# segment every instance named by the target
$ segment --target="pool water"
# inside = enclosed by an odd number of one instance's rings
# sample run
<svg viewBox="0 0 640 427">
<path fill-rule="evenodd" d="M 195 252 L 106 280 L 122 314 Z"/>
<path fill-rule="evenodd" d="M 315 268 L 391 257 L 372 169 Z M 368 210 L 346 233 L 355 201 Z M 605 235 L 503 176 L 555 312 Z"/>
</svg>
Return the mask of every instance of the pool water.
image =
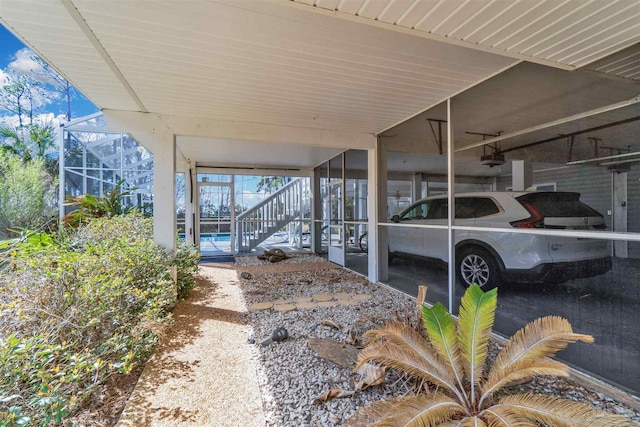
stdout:
<svg viewBox="0 0 640 427">
<path fill-rule="evenodd" d="M 231 238 L 229 237 L 231 237 L 230 233 L 201 233 L 200 235 L 200 239 L 203 240 L 207 240 L 213 242 L 230 242 Z"/>
</svg>

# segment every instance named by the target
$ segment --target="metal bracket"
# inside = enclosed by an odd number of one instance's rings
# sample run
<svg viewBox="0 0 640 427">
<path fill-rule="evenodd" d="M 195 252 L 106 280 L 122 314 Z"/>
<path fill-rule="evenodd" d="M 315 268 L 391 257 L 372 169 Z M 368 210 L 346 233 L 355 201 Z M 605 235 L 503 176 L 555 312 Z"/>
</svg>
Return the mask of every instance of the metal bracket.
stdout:
<svg viewBox="0 0 640 427">
<path fill-rule="evenodd" d="M 442 124 L 447 122 L 446 120 L 434 119 L 427 118 L 427 122 L 428 120 L 433 135 L 435 140 L 438 147 L 439 153 L 441 156 L 443 153 L 442 128 Z M 437 136 L 434 128 L 433 123 L 437 123 L 438 127 L 438 133 Z"/>
<path fill-rule="evenodd" d="M 588 137 L 589 140 L 593 142 L 594 150 L 594 157 L 599 157 L 599 142 L 602 141 L 602 138 L 592 137 Z"/>
<path fill-rule="evenodd" d="M 482 136 L 484 142 L 487 138 L 495 138 L 500 136 L 500 135 L 504 132 L 500 131 L 496 134 L 492 134 L 476 132 L 470 132 L 466 131 L 465 133 L 471 135 L 477 135 Z M 494 154 L 501 152 L 501 148 L 499 144 L 499 142 L 495 142 L 492 144 L 488 144 Z M 486 154 L 486 149 L 487 145 L 483 145 L 483 154 L 487 155 Z"/>
<path fill-rule="evenodd" d="M 569 135 L 571 136 L 567 136 L 568 144 L 569 142 L 568 158 L 567 162 L 571 162 L 572 161 L 572 157 L 573 149 L 575 141 L 575 135 Z"/>
</svg>

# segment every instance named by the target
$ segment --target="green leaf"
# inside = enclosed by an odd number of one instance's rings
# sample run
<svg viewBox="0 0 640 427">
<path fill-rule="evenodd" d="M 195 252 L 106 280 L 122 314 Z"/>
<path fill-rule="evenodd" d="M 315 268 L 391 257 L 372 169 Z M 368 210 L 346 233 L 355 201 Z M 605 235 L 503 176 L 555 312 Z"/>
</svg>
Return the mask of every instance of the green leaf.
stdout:
<svg viewBox="0 0 640 427">
<path fill-rule="evenodd" d="M 488 343 L 494 321 L 497 304 L 497 290 L 494 289 L 484 293 L 478 285 L 474 284 L 467 289 L 461 301 L 458 328 L 458 341 L 460 346 L 464 369 L 467 377 L 471 383 L 471 402 L 474 403 L 476 399 L 476 387 L 480 381 L 484 364 L 487 354 Z"/>
<path fill-rule="evenodd" d="M 456 323 L 453 317 L 442 304 L 437 303 L 430 308 L 422 306 L 422 312 L 423 322 L 430 341 L 440 356 L 448 361 L 455 376 L 460 390 L 463 390 L 463 382 L 464 372 L 461 360 L 460 355 Z"/>
</svg>

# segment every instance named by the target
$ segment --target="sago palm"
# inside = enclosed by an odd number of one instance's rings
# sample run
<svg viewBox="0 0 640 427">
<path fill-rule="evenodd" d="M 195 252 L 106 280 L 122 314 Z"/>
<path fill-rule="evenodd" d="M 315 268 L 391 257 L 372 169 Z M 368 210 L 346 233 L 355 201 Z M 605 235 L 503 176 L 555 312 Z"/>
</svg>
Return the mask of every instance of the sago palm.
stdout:
<svg viewBox="0 0 640 427">
<path fill-rule="evenodd" d="M 535 320 L 517 332 L 500 352 L 490 368 L 485 368 L 489 340 L 494 320 L 497 297 L 496 289 L 484 293 L 477 285 L 471 285 L 462 298 L 458 323 L 439 302 L 430 308 L 422 307 L 422 317 L 428 340 L 410 325 L 397 322 L 388 323 L 384 328 L 367 332 L 372 341 L 359 355 L 358 367 L 373 360 L 435 386 L 435 391 L 415 396 L 378 402 L 359 411 L 348 424 L 352 426 L 462 426 L 517 427 L 544 425 L 556 427 L 569 426 L 626 426 L 633 425 L 629 419 L 592 408 L 588 405 L 549 396 L 528 393 L 509 395 L 502 390 L 507 386 L 521 383 L 541 375 L 568 376 L 568 367 L 563 363 L 548 359 L 570 343 L 578 341 L 593 342 L 592 336 L 574 333 L 568 321 L 559 317 L 551 316 Z"/>
</svg>

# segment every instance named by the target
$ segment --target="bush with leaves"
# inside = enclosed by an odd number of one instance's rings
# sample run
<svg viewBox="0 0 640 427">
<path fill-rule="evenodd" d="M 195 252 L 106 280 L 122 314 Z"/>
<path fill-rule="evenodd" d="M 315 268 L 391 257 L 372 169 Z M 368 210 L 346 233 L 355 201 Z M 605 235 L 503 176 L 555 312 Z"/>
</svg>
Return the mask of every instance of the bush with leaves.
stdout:
<svg viewBox="0 0 640 427">
<path fill-rule="evenodd" d="M 85 398 L 111 375 L 129 372 L 149 355 L 157 341 L 157 332 L 170 318 L 169 308 L 175 303 L 176 287 L 169 272 L 174 258 L 152 241 L 152 222 L 136 212 L 127 215 L 95 219 L 65 237 L 33 233 L 21 243 L 10 249 L 10 258 L 0 278 L 0 426 L 53 424 L 60 421 L 80 406 Z M 185 255 L 178 265 L 178 276 L 185 278 L 193 269 L 197 261 Z"/>
<path fill-rule="evenodd" d="M 197 271 L 200 258 L 200 254 L 194 246 L 183 242 L 178 242 L 177 249 L 174 260 L 174 263 L 177 269 L 177 298 L 185 298 L 193 288 L 196 283 L 194 275 Z"/>
<path fill-rule="evenodd" d="M 36 229 L 48 220 L 55 212 L 55 182 L 45 170 L 43 160 L 37 159 L 25 164 L 19 156 L 0 150 L 0 210 L 0 240 L 15 236 L 8 230 L 21 228 Z"/>
<path fill-rule="evenodd" d="M 382 329 L 369 331 L 367 335 L 373 342 L 359 354 L 358 368 L 373 360 L 436 387 L 430 393 L 378 402 L 361 410 L 348 423 L 352 426 L 406 426 L 418 427 L 431 426 L 520 427 L 545 425 L 557 427 L 568 426 L 597 427 L 632 426 L 632 420 L 595 409 L 588 405 L 554 397 L 529 393 L 511 394 L 505 392 L 505 387 L 525 382 L 537 376 L 568 376 L 568 368 L 564 363 L 548 359 L 569 344 L 578 341 L 593 342 L 592 336 L 574 333 L 568 321 L 559 317 L 550 316 L 535 320 L 517 332 L 500 352 L 492 366 L 487 367 L 488 344 L 493 325 L 497 301 L 497 290 L 483 292 L 478 285 L 471 285 L 462 297 L 458 323 L 439 302 L 430 308 L 422 307 L 422 319 L 427 338 L 408 323 L 390 322 Z"/>
<path fill-rule="evenodd" d="M 71 212 L 61 219 L 66 226 L 77 227 L 90 221 L 97 218 L 117 216 L 127 214 L 135 209 L 131 207 L 124 207 L 124 198 L 132 194 L 131 190 L 121 190 L 125 180 L 120 180 L 113 189 L 109 190 L 103 195 L 96 196 L 88 194 L 81 196 L 67 196 L 65 201 L 67 205 L 77 205 L 78 209 Z"/>
</svg>

